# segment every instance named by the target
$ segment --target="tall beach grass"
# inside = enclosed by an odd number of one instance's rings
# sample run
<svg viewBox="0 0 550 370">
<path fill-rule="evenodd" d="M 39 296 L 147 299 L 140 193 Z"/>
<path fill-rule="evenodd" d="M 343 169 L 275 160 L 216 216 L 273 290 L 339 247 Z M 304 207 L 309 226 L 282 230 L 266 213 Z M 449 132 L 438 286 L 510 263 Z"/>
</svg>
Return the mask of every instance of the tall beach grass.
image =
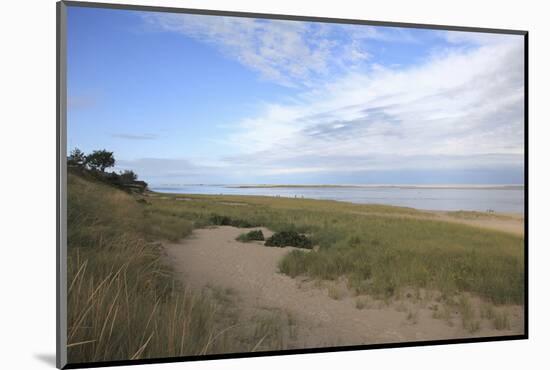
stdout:
<svg viewBox="0 0 550 370">
<path fill-rule="evenodd" d="M 241 196 L 185 195 L 150 193 L 143 195 L 130 194 L 85 176 L 68 173 L 68 360 L 73 363 L 281 349 L 288 348 L 295 333 L 295 324 L 287 313 L 268 312 L 251 320 L 242 320 L 230 294 L 221 294 L 217 289 L 188 290 L 166 262 L 160 241 L 183 239 L 196 228 L 224 225 L 247 227 L 265 226 L 276 232 L 291 231 L 306 235 L 315 246 L 314 250 L 289 252 L 280 262 L 279 271 L 292 277 L 304 275 L 315 279 L 345 281 L 356 293 L 388 299 L 411 287 L 435 290 L 449 296 L 467 292 L 481 297 L 492 304 L 523 304 L 524 271 L 523 238 L 515 235 L 431 219 L 423 212 L 408 208 L 301 199 Z M 510 320 L 503 314 L 492 314 L 495 328 L 507 328 Z M 475 322 L 466 320 L 463 324 L 473 331 L 477 329 Z M 358 309 L 368 305 L 358 300 Z"/>
<path fill-rule="evenodd" d="M 230 299 L 215 289 L 192 291 L 186 288 L 166 263 L 159 240 L 177 240 L 189 234 L 196 225 L 193 220 L 157 210 L 141 198 L 92 179 L 69 173 L 68 179 L 68 318 L 67 346 L 69 363 L 78 363 L 194 355 L 213 353 L 244 352 L 256 350 L 273 350 L 286 348 L 288 343 L 281 339 L 288 325 L 282 316 L 275 313 L 243 323 Z"/>
<path fill-rule="evenodd" d="M 152 198 L 152 208 L 157 212 L 194 221 L 195 227 L 208 225 L 210 214 L 215 214 L 256 225 L 266 226 L 276 232 L 291 230 L 308 235 L 319 250 L 315 253 L 292 251 L 279 263 L 280 271 L 291 276 L 305 275 L 313 278 L 333 280 L 342 277 L 347 279 L 350 287 L 360 293 L 368 293 L 380 296 L 394 296 L 401 288 L 412 287 L 433 289 L 449 294 L 469 291 L 497 304 L 522 304 L 524 295 L 524 258 L 523 254 L 524 240 L 522 236 L 455 223 L 432 219 L 424 212 L 408 208 L 377 205 L 362 205 L 331 201 L 266 197 L 186 195 L 187 201 L 175 201 L 176 195 L 164 194 Z M 229 206 L 231 202 L 238 202 L 239 206 Z"/>
</svg>

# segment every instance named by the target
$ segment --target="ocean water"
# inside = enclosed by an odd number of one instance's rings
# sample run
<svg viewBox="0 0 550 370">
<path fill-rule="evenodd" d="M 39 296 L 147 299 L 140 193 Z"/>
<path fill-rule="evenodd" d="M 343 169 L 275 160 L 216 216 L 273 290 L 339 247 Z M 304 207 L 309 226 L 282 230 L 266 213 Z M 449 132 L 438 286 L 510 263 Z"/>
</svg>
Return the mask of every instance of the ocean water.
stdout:
<svg viewBox="0 0 550 370">
<path fill-rule="evenodd" d="M 186 185 L 171 187 L 152 187 L 153 191 L 170 193 L 193 194 L 258 195 L 266 196 L 334 200 L 362 204 L 379 204 L 409 207 L 426 210 L 434 210 L 451 211 L 460 210 L 484 212 L 490 210 L 502 212 L 524 213 L 524 187 L 447 187 L 381 186 L 301 187 L 239 187 L 224 185 Z"/>
</svg>

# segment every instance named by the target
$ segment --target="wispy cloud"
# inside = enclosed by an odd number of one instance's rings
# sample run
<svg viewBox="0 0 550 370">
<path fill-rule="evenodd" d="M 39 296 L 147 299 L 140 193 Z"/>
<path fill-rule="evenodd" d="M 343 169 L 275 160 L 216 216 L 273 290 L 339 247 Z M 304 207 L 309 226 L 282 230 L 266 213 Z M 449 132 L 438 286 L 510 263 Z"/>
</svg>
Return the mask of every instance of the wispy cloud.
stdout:
<svg viewBox="0 0 550 370">
<path fill-rule="evenodd" d="M 112 137 L 117 138 L 129 140 L 154 140 L 158 139 L 159 136 L 155 134 L 148 133 L 142 134 L 135 134 L 121 133 L 111 134 Z"/>
<path fill-rule="evenodd" d="M 387 42 L 406 43 L 419 43 L 419 40 L 412 35 L 407 28 L 391 27 L 380 27 L 360 25 L 345 25 L 339 27 L 345 28 L 345 32 L 351 35 L 354 40 L 374 40 Z M 432 31 L 437 33 L 440 31 Z"/>
<path fill-rule="evenodd" d="M 335 73 L 351 69 L 372 57 L 367 46 L 369 40 L 381 40 L 389 42 L 410 42 L 415 40 L 406 30 L 390 28 L 384 29 L 366 26 L 356 26 L 293 21 L 178 14 L 145 14 L 144 19 L 150 25 L 164 31 L 180 33 L 210 44 L 217 48 L 228 57 L 259 73 L 262 78 L 290 87 L 312 86 Z"/>
<path fill-rule="evenodd" d="M 371 69 L 368 73 L 353 73 L 300 95 L 297 104 L 266 104 L 262 114 L 242 121 L 231 140 L 241 154 L 227 157 L 226 161 L 231 164 L 247 164 L 271 173 L 316 171 L 329 172 L 410 169 L 494 168 L 523 165 L 523 46 L 521 38 L 512 36 L 492 43 L 487 40 L 473 48 L 446 49 L 433 56 L 421 65 L 398 70 L 381 67 Z"/>
<path fill-rule="evenodd" d="M 444 31 L 439 34 L 447 41 L 452 44 L 467 44 L 479 46 L 500 44 L 509 42 L 510 38 L 518 38 L 518 36 L 513 36 L 505 34 L 483 33 L 470 32 L 462 31 Z"/>
<path fill-rule="evenodd" d="M 360 26 L 243 18 L 168 14 L 147 14 L 144 19 L 159 30 L 178 33 L 211 45 L 229 58 L 256 72 L 264 79 L 297 89 L 290 103 L 266 102 L 259 114 L 234 123 L 233 134 L 223 140 L 231 144 L 235 151 L 215 160 L 217 170 L 236 175 L 253 173 L 259 176 L 277 176 L 315 174 L 370 173 L 378 171 L 448 171 L 469 169 L 479 171 L 523 167 L 523 113 L 524 92 L 523 39 L 519 36 L 464 32 L 430 31 L 421 38 L 414 32 L 401 28 Z M 419 45 L 428 40 L 438 47 L 422 49 L 427 53 L 405 65 L 377 64 L 372 43 Z"/>
<path fill-rule="evenodd" d="M 117 160 L 116 165 L 116 170 L 123 170 L 130 169 L 138 173 L 140 177 L 146 179 L 156 185 L 167 183 L 195 183 L 204 182 L 207 178 L 209 182 L 230 182 L 231 177 L 228 174 L 227 168 L 220 168 L 215 166 L 207 165 L 189 159 L 181 158 L 162 158 L 148 157 L 150 158 L 125 159 Z"/>
</svg>

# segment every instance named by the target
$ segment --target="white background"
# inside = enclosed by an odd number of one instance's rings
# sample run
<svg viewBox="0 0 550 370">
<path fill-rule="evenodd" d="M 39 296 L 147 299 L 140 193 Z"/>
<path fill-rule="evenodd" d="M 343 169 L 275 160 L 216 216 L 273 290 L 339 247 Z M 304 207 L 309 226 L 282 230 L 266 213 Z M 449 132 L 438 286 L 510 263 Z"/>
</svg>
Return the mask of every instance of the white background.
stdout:
<svg viewBox="0 0 550 370">
<path fill-rule="evenodd" d="M 55 0 L 12 0 L 3 2 L 0 25 L 1 48 L 0 61 L 2 97 L 0 108 L 0 218 L 0 309 L 1 367 L 7 369 L 53 368 L 55 355 L 55 144 Z M 530 293 L 530 340 L 522 341 L 454 345 L 258 358 L 141 366 L 140 369 L 251 369 L 314 368 L 318 369 L 353 368 L 459 369 L 478 368 L 517 369 L 525 366 L 529 368 L 548 368 L 550 343 L 550 319 L 549 294 L 550 248 L 546 231 L 549 194 L 549 168 L 547 164 L 549 123 L 548 107 L 550 102 L 546 93 L 549 87 L 549 13 L 544 8 L 545 1 L 467 0 L 386 0 L 370 1 L 336 0 L 332 1 L 294 0 L 201 0 L 143 1 L 127 0 L 135 4 L 258 12 L 466 26 L 530 30 L 530 82 L 530 163 L 529 205 Z"/>
</svg>

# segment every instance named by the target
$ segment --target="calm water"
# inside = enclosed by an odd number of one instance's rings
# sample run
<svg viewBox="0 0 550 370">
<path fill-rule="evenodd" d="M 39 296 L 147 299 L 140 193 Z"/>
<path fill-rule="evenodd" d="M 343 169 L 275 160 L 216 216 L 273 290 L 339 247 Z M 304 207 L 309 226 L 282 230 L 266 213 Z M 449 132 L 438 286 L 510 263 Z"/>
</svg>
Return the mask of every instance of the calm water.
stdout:
<svg viewBox="0 0 550 370">
<path fill-rule="evenodd" d="M 154 191 L 187 194 L 213 194 L 256 195 L 335 200 L 364 204 L 368 203 L 401 206 L 430 210 L 458 210 L 481 211 L 493 210 L 497 212 L 505 212 L 524 213 L 524 190 L 515 188 L 496 189 L 492 188 L 453 188 L 449 189 L 443 188 L 370 187 L 311 187 L 243 188 L 231 187 L 223 185 L 192 185 L 177 187 L 161 187 L 153 188 Z"/>
</svg>

